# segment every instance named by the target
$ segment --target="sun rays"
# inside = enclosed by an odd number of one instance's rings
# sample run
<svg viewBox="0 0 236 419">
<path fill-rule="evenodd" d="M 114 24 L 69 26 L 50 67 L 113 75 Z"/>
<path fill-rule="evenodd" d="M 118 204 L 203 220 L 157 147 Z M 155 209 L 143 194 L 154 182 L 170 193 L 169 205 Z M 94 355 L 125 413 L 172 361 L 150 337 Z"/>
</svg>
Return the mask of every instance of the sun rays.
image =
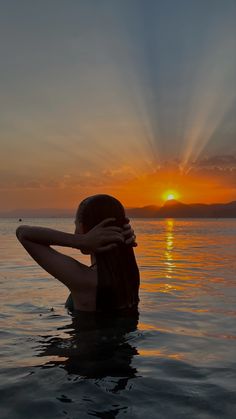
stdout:
<svg viewBox="0 0 236 419">
<path fill-rule="evenodd" d="M 191 32 L 188 26 L 182 33 L 182 37 L 189 36 L 189 42 L 181 42 L 181 36 L 175 42 L 168 33 L 167 49 L 163 51 L 160 36 L 164 36 L 165 27 L 157 20 L 158 25 L 152 27 L 140 37 L 138 31 L 141 24 L 145 26 L 149 21 L 141 21 L 137 11 L 133 11 L 137 24 L 128 25 L 128 21 L 121 13 L 111 14 L 109 25 L 100 14 L 101 26 L 96 36 L 96 46 L 100 52 L 95 67 L 89 70 L 90 76 L 87 80 L 89 86 L 90 80 L 94 80 L 97 96 L 95 102 L 87 98 L 85 107 L 80 118 L 80 127 L 82 135 L 89 135 L 95 146 L 94 155 L 89 157 L 104 166 L 103 156 L 107 153 L 110 161 L 118 171 L 123 166 L 131 166 L 137 175 L 154 170 L 165 162 L 176 158 L 183 173 L 188 172 L 210 142 L 214 140 L 214 135 L 220 128 L 227 114 L 236 99 L 236 92 L 233 88 L 234 84 L 236 68 L 234 19 L 227 14 L 215 20 L 210 16 L 206 17 L 200 33 Z M 180 57 L 179 62 L 168 53 L 168 42 L 176 43 Z M 112 28 L 112 36 L 107 37 L 107 27 Z M 153 13 L 158 11 L 153 5 Z M 93 54 L 93 46 L 91 42 L 91 54 Z M 172 21 L 172 15 L 166 18 Z M 147 17 L 151 18 L 151 10 Z M 89 125 L 90 120 L 95 122 Z M 177 24 L 173 19 L 173 25 Z"/>
<path fill-rule="evenodd" d="M 197 160 L 208 144 L 213 138 L 214 134 L 220 127 L 224 118 L 231 108 L 236 99 L 235 79 L 236 63 L 236 56 L 235 52 L 236 42 L 236 32 L 231 23 L 231 28 L 229 20 L 227 30 L 225 21 L 225 27 L 212 28 L 211 39 L 206 40 L 199 64 L 199 68 L 196 70 L 195 79 L 192 89 L 192 94 L 188 111 L 186 115 L 185 131 L 183 137 L 184 150 L 182 156 L 180 164 L 182 170 L 187 171 L 191 169 L 191 164 Z"/>
<path fill-rule="evenodd" d="M 60 22 L 54 19 L 54 8 L 49 14 L 44 26 L 40 24 L 45 18 L 43 11 L 32 9 L 29 16 L 16 7 L 16 18 L 20 23 L 11 27 L 0 15 L 3 42 L 2 111 L 0 117 L 2 150 L 0 164 L 2 173 L 0 188 L 6 194 L 2 201 L 6 207 L 20 206 L 22 201 L 42 206 L 47 202 L 52 206 L 71 206 L 86 195 L 103 192 L 114 194 L 128 205 L 162 204 L 167 198 L 186 201 L 235 200 L 235 162 L 227 168 L 208 164 L 224 154 L 233 157 L 235 153 L 236 59 L 236 6 L 235 2 L 216 2 L 213 14 L 208 2 L 185 1 L 168 3 L 151 0 L 147 4 L 141 1 L 133 2 L 94 2 L 92 9 L 89 2 L 76 2 L 69 8 L 62 4 Z M 36 30 L 32 32 L 28 24 L 29 20 Z"/>
</svg>

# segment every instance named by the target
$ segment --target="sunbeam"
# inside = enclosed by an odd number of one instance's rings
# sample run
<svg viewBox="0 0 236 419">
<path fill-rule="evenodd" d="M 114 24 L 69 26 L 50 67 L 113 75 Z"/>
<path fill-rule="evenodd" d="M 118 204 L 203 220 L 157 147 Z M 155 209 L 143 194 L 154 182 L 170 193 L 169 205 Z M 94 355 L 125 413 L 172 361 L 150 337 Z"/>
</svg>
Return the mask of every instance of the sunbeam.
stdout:
<svg viewBox="0 0 236 419">
<path fill-rule="evenodd" d="M 224 2 L 209 0 L 204 1 L 184 0 L 163 2 L 154 0 L 119 1 L 101 0 L 97 2 L 74 2 L 69 6 L 61 2 L 56 8 L 48 1 L 47 12 L 39 5 L 29 5 L 25 14 L 16 3 L 14 11 L 6 1 L 0 13 L 1 96 L 0 100 L 1 150 L 0 160 L 2 200 L 4 207 L 14 207 L 22 197 L 33 205 L 43 205 L 44 200 L 53 205 L 63 206 L 72 205 L 85 195 L 102 192 L 114 194 L 129 206 L 135 205 L 162 204 L 165 191 L 184 201 L 234 200 L 236 192 L 234 159 L 223 171 L 221 166 L 204 167 L 201 162 L 220 157 L 222 153 L 235 156 L 236 58 L 236 2 L 229 0 Z"/>
<path fill-rule="evenodd" d="M 186 116 L 186 128 L 183 140 L 184 142 L 184 148 L 181 160 L 181 167 L 184 171 L 188 171 L 191 167 L 191 163 L 196 161 L 206 146 L 211 140 L 215 131 L 220 125 L 224 117 L 230 109 L 236 98 L 236 86 L 235 82 L 236 66 L 236 32 L 228 21 L 228 28 L 225 21 L 224 28 L 213 28 L 214 32 L 205 42 L 203 56 L 199 61 L 199 66 L 196 70 L 196 78 L 192 90 L 192 98 L 189 107 L 189 111 Z"/>
</svg>

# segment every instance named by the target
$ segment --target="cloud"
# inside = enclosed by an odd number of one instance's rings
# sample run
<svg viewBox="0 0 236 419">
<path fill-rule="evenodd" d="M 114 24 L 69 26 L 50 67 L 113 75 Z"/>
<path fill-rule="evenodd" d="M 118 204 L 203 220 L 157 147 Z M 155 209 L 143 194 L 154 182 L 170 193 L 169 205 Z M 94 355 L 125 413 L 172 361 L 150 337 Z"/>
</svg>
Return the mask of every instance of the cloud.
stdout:
<svg viewBox="0 0 236 419">
<path fill-rule="evenodd" d="M 125 180 L 129 180 L 135 178 L 136 178 L 137 175 L 135 170 L 132 166 L 125 165 L 115 168 L 107 168 L 103 170 L 102 169 L 101 175 L 107 177 L 105 178 L 110 178 L 113 180 L 121 181 Z"/>
<path fill-rule="evenodd" d="M 221 170 L 228 169 L 226 170 L 231 170 L 236 169 L 236 156 L 232 155 L 215 155 L 217 156 L 207 157 L 209 158 L 204 158 L 195 162 L 192 166 L 195 168 L 208 168 L 215 169 L 217 168 Z"/>
</svg>

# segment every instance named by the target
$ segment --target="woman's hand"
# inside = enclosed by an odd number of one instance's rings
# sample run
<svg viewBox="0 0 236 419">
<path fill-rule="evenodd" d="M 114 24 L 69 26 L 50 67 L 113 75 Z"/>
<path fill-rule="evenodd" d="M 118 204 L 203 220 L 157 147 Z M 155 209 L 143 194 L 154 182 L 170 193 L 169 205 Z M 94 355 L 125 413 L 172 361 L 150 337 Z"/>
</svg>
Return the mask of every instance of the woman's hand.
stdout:
<svg viewBox="0 0 236 419">
<path fill-rule="evenodd" d="M 123 225 L 123 235 L 125 239 L 125 244 L 130 245 L 128 246 L 136 247 L 137 245 L 136 240 L 136 236 L 133 229 L 130 224 L 129 221 L 130 221 L 127 217 L 126 219 L 127 223 Z"/>
<path fill-rule="evenodd" d="M 80 235 L 75 234 L 75 242 L 73 247 L 80 249 L 84 254 L 88 254 L 110 250 L 117 246 L 118 243 L 124 243 L 125 239 L 122 233 L 123 229 L 117 226 L 107 225 L 115 221 L 115 218 L 107 218 L 100 223 L 96 225 L 93 229 L 84 234 Z M 76 241 L 76 235 L 78 239 Z"/>
<path fill-rule="evenodd" d="M 84 254 L 88 254 L 101 252 L 111 250 L 117 247 L 119 243 L 124 243 L 130 246 L 137 246 L 135 239 L 136 237 L 133 230 L 130 225 L 128 218 L 126 223 L 122 228 L 117 226 L 107 225 L 108 224 L 115 221 L 115 218 L 109 218 L 104 220 L 88 232 L 84 234 L 80 235 L 75 234 L 75 238 L 74 247 L 80 249 Z"/>
</svg>

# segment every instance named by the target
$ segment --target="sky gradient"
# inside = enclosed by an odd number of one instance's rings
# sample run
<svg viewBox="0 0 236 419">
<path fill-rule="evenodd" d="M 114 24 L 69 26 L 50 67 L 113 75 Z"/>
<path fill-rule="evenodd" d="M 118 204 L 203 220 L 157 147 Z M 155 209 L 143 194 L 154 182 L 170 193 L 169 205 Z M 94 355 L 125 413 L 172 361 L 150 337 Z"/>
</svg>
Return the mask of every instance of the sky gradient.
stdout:
<svg viewBox="0 0 236 419">
<path fill-rule="evenodd" d="M 37 2 L 1 1 L 0 10 L 0 90 L 0 139 L 1 143 L 0 166 L 1 211 L 19 208 L 73 208 L 86 196 L 97 193 L 108 193 L 114 195 L 128 207 L 162 203 L 165 190 L 174 190 L 182 202 L 226 202 L 236 199 L 236 0 L 164 0 L 102 0 L 66 1 L 54 0 Z"/>
</svg>

